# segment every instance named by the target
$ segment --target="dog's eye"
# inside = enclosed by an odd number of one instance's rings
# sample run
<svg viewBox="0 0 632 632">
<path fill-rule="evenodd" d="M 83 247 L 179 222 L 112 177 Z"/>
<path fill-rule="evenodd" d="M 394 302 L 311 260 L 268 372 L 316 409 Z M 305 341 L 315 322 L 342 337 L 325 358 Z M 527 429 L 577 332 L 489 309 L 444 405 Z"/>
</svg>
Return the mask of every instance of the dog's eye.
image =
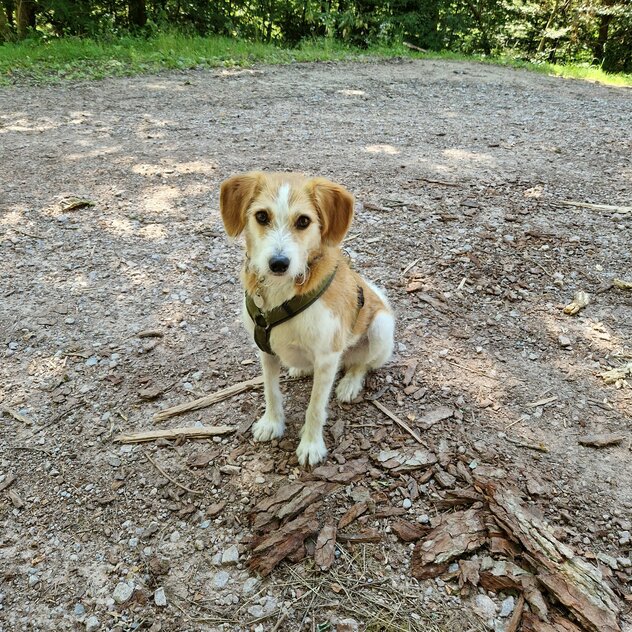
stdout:
<svg viewBox="0 0 632 632">
<path fill-rule="evenodd" d="M 305 229 L 310 225 L 311 221 L 311 220 L 308 216 L 302 215 L 297 219 L 296 224 L 295 224 L 297 228 L 301 230 Z"/>
<path fill-rule="evenodd" d="M 259 211 L 255 214 L 255 218 L 258 223 L 262 225 L 265 225 L 269 223 L 269 217 L 267 212 L 262 210 L 263 211 Z"/>
</svg>

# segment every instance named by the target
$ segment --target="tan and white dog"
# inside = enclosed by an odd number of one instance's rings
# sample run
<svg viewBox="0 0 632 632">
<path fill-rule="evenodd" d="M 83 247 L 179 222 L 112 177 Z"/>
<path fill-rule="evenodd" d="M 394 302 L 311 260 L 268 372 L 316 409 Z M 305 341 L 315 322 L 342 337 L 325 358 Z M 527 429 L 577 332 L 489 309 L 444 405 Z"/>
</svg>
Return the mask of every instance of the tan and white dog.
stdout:
<svg viewBox="0 0 632 632">
<path fill-rule="evenodd" d="M 341 186 L 322 178 L 309 178 L 299 174 L 251 172 L 233 176 L 221 184 L 220 209 L 226 232 L 233 238 L 244 233 L 246 250 L 242 276 L 245 293 L 243 316 L 246 327 L 260 348 L 265 392 L 265 414 L 252 426 L 255 440 L 266 441 L 283 436 L 285 428 L 283 405 L 279 382 L 281 364 L 289 368 L 291 375 L 313 374 L 313 386 L 297 453 L 300 465 L 319 463 L 327 454 L 323 432 L 331 390 L 339 365 L 344 365 L 345 374 L 336 388 L 338 401 L 349 402 L 360 394 L 367 371 L 383 365 L 391 355 L 393 347 L 394 317 L 383 292 L 364 279 L 350 267 L 339 247 L 352 222 L 354 204 L 353 196 Z"/>
</svg>

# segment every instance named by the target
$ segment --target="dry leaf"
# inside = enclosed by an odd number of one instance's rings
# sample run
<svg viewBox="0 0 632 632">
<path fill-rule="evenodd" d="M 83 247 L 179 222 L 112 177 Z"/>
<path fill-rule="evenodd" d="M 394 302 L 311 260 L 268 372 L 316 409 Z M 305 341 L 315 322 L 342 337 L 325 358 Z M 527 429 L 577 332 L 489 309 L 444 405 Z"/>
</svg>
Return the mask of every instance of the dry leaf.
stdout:
<svg viewBox="0 0 632 632">
<path fill-rule="evenodd" d="M 622 366 L 607 371 L 600 374 L 600 376 L 606 384 L 614 384 L 626 379 L 628 377 L 632 377 L 632 361 Z"/>
<path fill-rule="evenodd" d="M 632 281 L 628 281 L 616 278 L 614 278 L 613 281 L 613 286 L 619 289 L 626 290 L 632 290 Z"/>
<path fill-rule="evenodd" d="M 583 291 L 579 291 L 574 294 L 573 301 L 564 308 L 564 313 L 570 315 L 576 315 L 579 311 L 587 306 L 590 302 L 590 298 L 589 294 Z"/>
</svg>

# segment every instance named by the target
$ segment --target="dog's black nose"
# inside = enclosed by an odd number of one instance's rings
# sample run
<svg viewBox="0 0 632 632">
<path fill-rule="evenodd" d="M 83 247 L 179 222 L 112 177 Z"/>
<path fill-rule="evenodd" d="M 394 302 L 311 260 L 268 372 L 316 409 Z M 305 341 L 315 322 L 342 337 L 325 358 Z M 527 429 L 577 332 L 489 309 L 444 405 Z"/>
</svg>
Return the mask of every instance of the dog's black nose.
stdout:
<svg viewBox="0 0 632 632">
<path fill-rule="evenodd" d="M 278 274 L 286 272 L 290 264 L 290 260 L 286 257 L 282 255 L 275 255 L 269 259 L 269 266 L 271 271 Z"/>
</svg>

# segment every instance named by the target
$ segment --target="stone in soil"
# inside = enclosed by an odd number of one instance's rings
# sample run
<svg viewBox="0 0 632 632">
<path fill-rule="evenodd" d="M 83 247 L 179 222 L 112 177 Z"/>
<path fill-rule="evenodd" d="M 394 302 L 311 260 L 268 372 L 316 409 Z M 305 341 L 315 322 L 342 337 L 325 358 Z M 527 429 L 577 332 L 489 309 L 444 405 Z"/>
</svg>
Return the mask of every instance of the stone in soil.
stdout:
<svg viewBox="0 0 632 632">
<path fill-rule="evenodd" d="M 230 575 L 225 571 L 219 571 L 213 578 L 212 583 L 213 587 L 217 589 L 221 589 L 225 587 L 230 579 Z"/>
<path fill-rule="evenodd" d="M 239 560 L 239 554 L 238 549 L 236 545 L 232 545 L 227 549 L 224 550 L 222 554 L 221 563 L 224 565 L 236 564 Z"/>
<path fill-rule="evenodd" d="M 99 629 L 100 625 L 99 619 L 93 615 L 88 617 L 85 622 L 86 632 L 95 632 Z"/>
<path fill-rule="evenodd" d="M 493 600 L 486 595 L 482 594 L 478 594 L 475 598 L 473 608 L 474 612 L 487 622 L 488 621 L 493 620 L 496 615 L 497 607 Z"/>
<path fill-rule="evenodd" d="M 499 616 L 504 618 L 510 616 L 515 606 L 515 600 L 513 596 L 509 596 L 502 602 L 500 611 Z"/>
<path fill-rule="evenodd" d="M 112 597 L 116 603 L 120 604 L 124 603 L 130 599 L 133 593 L 133 586 L 125 582 L 120 582 L 116 587 L 112 595 Z"/>
<path fill-rule="evenodd" d="M 165 593 L 163 587 L 159 587 L 154 594 L 154 601 L 157 606 L 163 607 L 167 605 L 167 601 Z"/>
</svg>

